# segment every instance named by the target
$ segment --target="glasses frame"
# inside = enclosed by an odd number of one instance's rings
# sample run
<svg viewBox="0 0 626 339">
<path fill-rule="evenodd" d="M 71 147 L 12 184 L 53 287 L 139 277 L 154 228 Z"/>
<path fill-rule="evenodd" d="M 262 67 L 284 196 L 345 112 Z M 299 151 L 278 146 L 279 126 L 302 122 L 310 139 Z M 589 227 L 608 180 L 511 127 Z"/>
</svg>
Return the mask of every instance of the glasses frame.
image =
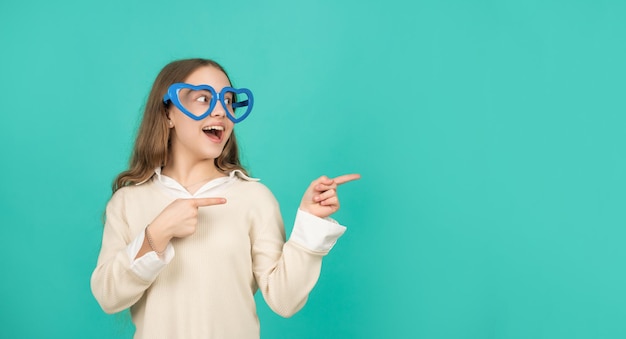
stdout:
<svg viewBox="0 0 626 339">
<path fill-rule="evenodd" d="M 244 120 L 250 113 L 253 107 L 254 100 L 252 92 L 246 88 L 241 88 L 237 89 L 232 87 L 224 87 L 218 94 L 212 86 L 204 84 L 200 85 L 193 85 L 185 83 L 174 83 L 168 87 L 167 91 L 163 98 L 163 102 L 166 104 L 173 103 L 179 110 L 192 119 L 198 121 L 203 119 L 211 114 L 217 103 L 219 101 L 227 115 L 228 119 L 234 123 L 238 123 Z M 208 110 L 204 113 L 198 116 L 188 111 L 182 104 L 179 99 L 178 94 L 180 90 L 184 88 L 194 90 L 206 90 L 210 91 L 212 95 Z M 232 103 L 233 110 L 242 107 L 247 107 L 247 108 L 244 114 L 237 118 L 230 113 L 224 100 L 224 95 L 229 92 L 233 92 L 236 96 L 240 94 L 244 94 L 247 96 L 247 100 Z"/>
</svg>

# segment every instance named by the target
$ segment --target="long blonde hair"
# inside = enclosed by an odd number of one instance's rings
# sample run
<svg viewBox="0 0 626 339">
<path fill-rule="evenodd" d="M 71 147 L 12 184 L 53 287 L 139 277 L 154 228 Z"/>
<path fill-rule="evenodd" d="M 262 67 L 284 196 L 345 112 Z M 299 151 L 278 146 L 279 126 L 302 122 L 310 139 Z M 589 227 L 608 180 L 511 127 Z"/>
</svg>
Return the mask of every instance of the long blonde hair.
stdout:
<svg viewBox="0 0 626 339">
<path fill-rule="evenodd" d="M 182 82 L 193 72 L 197 69 L 204 66 L 212 66 L 223 72 L 230 81 L 227 73 L 222 66 L 213 60 L 196 58 L 175 61 L 170 63 L 163 68 L 156 78 L 153 85 L 146 104 L 143 116 L 137 135 L 129 165 L 129 169 L 120 173 L 113 182 L 112 189 L 113 193 L 125 186 L 141 183 L 154 175 L 154 169 L 166 165 L 169 154 L 169 145 L 170 130 L 167 123 L 167 106 L 162 99 L 168 88 L 173 83 Z M 236 169 L 240 170 L 247 174 L 240 162 L 238 148 L 234 131 L 233 131 L 220 156 L 214 160 L 216 168 L 223 173 L 229 172 Z"/>
</svg>

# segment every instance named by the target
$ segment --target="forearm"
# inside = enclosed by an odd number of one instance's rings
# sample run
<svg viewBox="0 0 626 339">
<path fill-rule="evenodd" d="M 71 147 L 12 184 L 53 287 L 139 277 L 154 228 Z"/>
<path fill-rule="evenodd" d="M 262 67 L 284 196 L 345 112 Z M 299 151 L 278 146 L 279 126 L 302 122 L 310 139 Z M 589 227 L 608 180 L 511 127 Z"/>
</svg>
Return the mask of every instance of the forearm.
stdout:
<svg viewBox="0 0 626 339">
<path fill-rule="evenodd" d="M 152 284 L 159 274 L 171 260 L 175 253 L 169 241 L 161 239 L 161 233 L 157 233 L 157 238 L 153 242 L 158 241 L 158 246 L 164 243 L 162 257 L 152 251 L 144 229 L 131 243 L 122 248 L 113 249 L 106 246 L 102 249 L 98 263 L 91 280 L 92 292 L 105 312 L 110 313 L 118 312 L 131 306 L 139 300 L 147 288 Z"/>
<path fill-rule="evenodd" d="M 302 308 L 305 304 L 309 294 L 315 285 L 320 275 L 323 254 L 311 252 L 292 242 L 288 242 L 284 245 L 283 254 L 274 267 L 265 272 L 261 273 L 257 275 L 257 281 L 260 289 L 267 303 L 274 312 L 284 317 L 290 317 Z"/>
<path fill-rule="evenodd" d="M 139 300 L 147 288 L 151 285 L 152 281 L 146 281 L 142 279 L 134 272 L 129 268 L 129 259 L 126 250 L 122 250 L 109 260 L 103 263 L 99 263 L 97 267 L 94 271 L 91 278 L 91 288 L 94 296 L 104 311 L 108 313 L 115 313 L 130 307 Z"/>
</svg>

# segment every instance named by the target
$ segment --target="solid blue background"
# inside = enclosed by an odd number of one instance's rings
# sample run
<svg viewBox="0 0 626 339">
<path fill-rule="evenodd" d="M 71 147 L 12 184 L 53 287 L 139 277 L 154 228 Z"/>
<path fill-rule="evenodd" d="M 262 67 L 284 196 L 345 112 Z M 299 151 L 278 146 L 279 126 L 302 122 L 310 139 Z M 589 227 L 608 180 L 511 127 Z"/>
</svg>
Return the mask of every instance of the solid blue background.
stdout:
<svg viewBox="0 0 626 339">
<path fill-rule="evenodd" d="M 100 246 L 102 215 L 114 176 L 125 168 L 143 104 L 156 74 L 167 63 L 177 58 L 210 57 L 225 65 L 235 85 L 253 89 L 257 102 L 250 118 L 237 127 L 244 164 L 272 190 L 281 204 L 289 233 L 300 197 L 310 181 L 319 176 L 359 172 L 364 178 L 341 187 L 342 209 L 335 217 L 350 228 L 325 260 L 322 275 L 305 308 L 290 320 L 278 317 L 257 297 L 263 338 L 626 338 L 625 161 L 626 2 L 618 1 L 475 1 L 291 2 L 286 0 L 225 2 L 199 1 L 51 1 L 0 2 L 0 91 L 2 98 L 0 221 L 1 229 L 0 338 L 96 338 L 131 337 L 132 327 L 125 315 L 104 315 L 90 293 L 89 280 Z"/>
</svg>

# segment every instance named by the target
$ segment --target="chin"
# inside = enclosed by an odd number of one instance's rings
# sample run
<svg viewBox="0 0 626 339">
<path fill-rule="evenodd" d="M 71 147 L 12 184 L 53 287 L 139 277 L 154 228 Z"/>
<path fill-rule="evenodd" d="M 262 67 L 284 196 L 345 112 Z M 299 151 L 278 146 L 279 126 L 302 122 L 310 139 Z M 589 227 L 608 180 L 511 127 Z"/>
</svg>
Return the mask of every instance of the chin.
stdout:
<svg viewBox="0 0 626 339">
<path fill-rule="evenodd" d="M 207 159 L 216 159 L 223 153 L 224 147 L 221 147 L 219 150 L 217 149 L 208 150 L 204 152 L 204 158 Z"/>
</svg>

